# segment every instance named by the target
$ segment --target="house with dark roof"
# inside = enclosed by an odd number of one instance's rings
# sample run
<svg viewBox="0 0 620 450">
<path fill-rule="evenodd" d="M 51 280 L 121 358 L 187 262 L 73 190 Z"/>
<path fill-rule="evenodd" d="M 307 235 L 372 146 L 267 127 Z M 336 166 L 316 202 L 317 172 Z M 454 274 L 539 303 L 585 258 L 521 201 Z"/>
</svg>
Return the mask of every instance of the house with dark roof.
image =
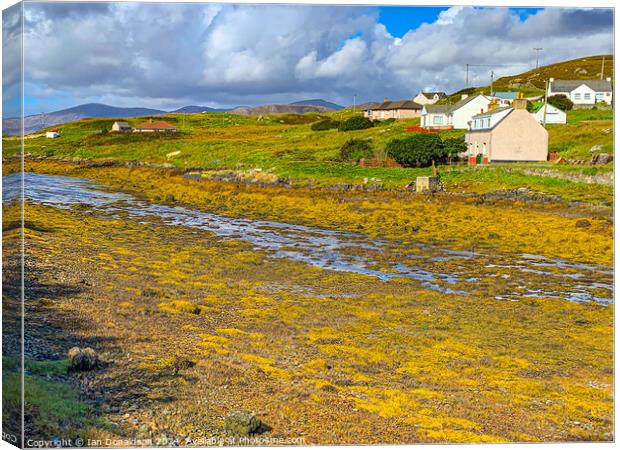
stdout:
<svg viewBox="0 0 620 450">
<path fill-rule="evenodd" d="M 434 104 L 428 105 L 424 105 L 421 115 L 421 126 L 426 128 L 441 129 L 468 129 L 468 123 L 473 115 L 486 111 L 492 99 L 482 94 L 469 96 L 463 93 L 462 99 L 452 105 L 440 105 Z"/>
<path fill-rule="evenodd" d="M 176 126 L 166 122 L 162 121 L 154 121 L 151 119 L 148 121 L 140 124 L 135 127 L 134 132 L 176 132 L 177 130 Z"/>
<path fill-rule="evenodd" d="M 397 119 L 407 119 L 419 117 L 423 106 L 411 100 L 402 100 L 390 101 L 386 99 L 385 101 L 374 108 L 365 110 L 364 116 L 372 120 L 383 120 L 392 118 Z"/>
<path fill-rule="evenodd" d="M 433 104 L 442 99 L 446 97 L 445 92 L 426 92 L 420 91 L 413 100 L 415 102 L 422 105 Z"/>
<path fill-rule="evenodd" d="M 557 95 L 563 95 L 567 97 L 576 105 L 593 105 L 600 102 L 604 102 L 608 104 L 612 104 L 612 92 L 611 77 L 604 80 L 556 80 L 550 77 L 548 87 L 548 96 Z"/>
<path fill-rule="evenodd" d="M 531 113 L 527 112 L 527 99 L 518 98 L 513 101 L 513 106 L 497 107 L 496 99 L 489 105 L 489 109 L 485 112 L 472 116 L 465 138 L 465 142 L 467 146 L 467 157 L 470 164 L 497 162 L 532 161 L 546 161 L 548 153 L 548 132 Z"/>
<path fill-rule="evenodd" d="M 115 132 L 128 132 L 132 130 L 132 128 L 128 122 L 124 121 L 115 121 L 113 125 L 112 126 L 112 131 Z"/>
</svg>

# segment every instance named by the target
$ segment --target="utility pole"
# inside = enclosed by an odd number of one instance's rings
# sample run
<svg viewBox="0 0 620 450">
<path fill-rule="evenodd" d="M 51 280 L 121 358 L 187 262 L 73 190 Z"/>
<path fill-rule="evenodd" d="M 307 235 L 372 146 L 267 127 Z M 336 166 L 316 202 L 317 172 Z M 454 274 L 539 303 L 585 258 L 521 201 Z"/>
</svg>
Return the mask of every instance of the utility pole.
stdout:
<svg viewBox="0 0 620 450">
<path fill-rule="evenodd" d="M 356 100 L 357 94 L 354 94 L 353 97 L 353 113 L 355 113 L 356 107 Z"/>
<path fill-rule="evenodd" d="M 493 96 L 493 88 L 494 76 L 494 72 L 492 69 L 491 73 L 491 77 L 490 90 L 490 95 Z"/>
<path fill-rule="evenodd" d="M 549 87 L 549 80 L 546 80 L 545 89 L 544 105 L 543 108 L 544 108 L 543 113 L 543 127 L 546 127 L 547 104 L 547 99 Z"/>
<path fill-rule="evenodd" d="M 601 71 L 600 78 L 602 81 L 604 78 L 604 70 L 605 60 L 605 56 L 603 56 L 602 61 Z"/>
<path fill-rule="evenodd" d="M 535 64 L 536 70 L 539 66 L 539 52 L 543 50 L 543 48 L 537 47 L 538 48 L 534 48 L 534 50 L 536 53 L 536 66 Z"/>
<path fill-rule="evenodd" d="M 465 87 L 467 88 L 469 85 L 469 64 L 466 64 L 466 70 Z"/>
</svg>

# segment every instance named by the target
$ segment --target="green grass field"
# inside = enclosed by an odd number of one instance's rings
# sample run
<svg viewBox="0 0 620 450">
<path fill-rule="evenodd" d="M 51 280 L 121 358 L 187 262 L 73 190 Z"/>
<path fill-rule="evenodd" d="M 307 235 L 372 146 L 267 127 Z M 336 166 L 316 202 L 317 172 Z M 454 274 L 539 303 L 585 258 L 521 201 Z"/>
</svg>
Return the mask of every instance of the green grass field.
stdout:
<svg viewBox="0 0 620 450">
<path fill-rule="evenodd" d="M 234 171 L 239 173 L 257 169 L 274 177 L 287 180 L 294 185 L 328 186 L 372 183 L 385 188 L 402 188 L 420 175 L 431 175 L 431 168 L 365 168 L 338 160 L 339 149 L 348 139 L 368 139 L 378 158 L 385 157 L 385 145 L 392 139 L 407 136 L 406 127 L 419 124 L 419 118 L 377 125 L 369 129 L 345 132 L 336 130 L 312 131 L 311 124 L 327 116 L 341 120 L 356 114 L 348 109 L 324 115 L 314 114 L 298 115 L 244 116 L 222 113 L 211 113 L 184 115 L 169 115 L 158 118 L 177 125 L 179 133 L 108 133 L 115 119 L 88 119 L 59 126 L 63 135 L 57 139 L 46 139 L 42 133 L 25 139 L 25 153 L 35 156 L 67 159 L 139 161 L 185 169 L 200 168 L 209 171 Z M 555 172 L 592 175 L 613 170 L 612 163 L 602 167 L 557 165 L 545 162 L 528 164 L 505 164 L 473 169 L 463 165 L 439 167 L 440 174 L 449 189 L 472 192 L 483 192 L 527 186 L 533 189 L 571 199 L 609 200 L 612 187 L 576 182 L 549 176 L 533 176 L 522 171 L 530 167 L 542 168 Z M 603 149 L 598 152 L 613 153 L 613 112 L 601 110 L 579 110 L 568 112 L 568 125 L 549 125 L 549 151 L 558 153 L 566 158 L 589 160 L 592 156 L 590 149 L 597 144 Z M 4 138 L 4 156 L 19 152 L 20 139 Z M 442 138 L 464 136 L 464 130 L 441 131 Z M 144 118 L 128 119 L 132 125 L 142 122 Z"/>
</svg>

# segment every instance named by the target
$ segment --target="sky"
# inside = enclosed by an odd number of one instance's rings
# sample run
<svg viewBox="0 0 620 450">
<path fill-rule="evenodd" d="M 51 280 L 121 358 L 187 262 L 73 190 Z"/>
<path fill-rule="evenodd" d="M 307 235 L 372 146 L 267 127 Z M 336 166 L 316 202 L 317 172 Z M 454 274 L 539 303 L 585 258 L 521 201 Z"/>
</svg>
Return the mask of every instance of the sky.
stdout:
<svg viewBox="0 0 620 450">
<path fill-rule="evenodd" d="M 491 69 L 499 76 L 519 73 L 535 67 L 535 47 L 542 47 L 539 60 L 544 64 L 613 51 L 613 10 L 603 9 L 464 7 L 406 7 L 202 4 L 88 3 L 31 3 L 24 3 L 24 102 L 26 115 L 53 111 L 85 103 L 104 103 L 116 106 L 138 106 L 170 110 L 187 105 L 226 107 L 290 102 L 318 98 L 350 106 L 355 94 L 358 102 L 411 98 L 422 89 L 453 92 L 465 87 L 465 64 L 497 65 L 496 69 L 484 67 L 470 67 L 470 85 L 488 85 Z M 19 10 L 14 8 L 3 13 L 3 117 L 19 116 Z"/>
</svg>

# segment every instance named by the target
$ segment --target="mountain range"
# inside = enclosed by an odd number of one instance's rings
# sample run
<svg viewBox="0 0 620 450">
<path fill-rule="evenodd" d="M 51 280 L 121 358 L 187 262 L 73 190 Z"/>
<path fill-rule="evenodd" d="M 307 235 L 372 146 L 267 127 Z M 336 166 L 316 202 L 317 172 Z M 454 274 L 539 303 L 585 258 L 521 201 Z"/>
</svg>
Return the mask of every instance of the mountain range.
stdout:
<svg viewBox="0 0 620 450">
<path fill-rule="evenodd" d="M 229 112 L 237 114 L 252 115 L 283 113 L 293 113 L 302 114 L 308 112 L 326 112 L 343 108 L 342 106 L 320 99 L 298 101 L 287 105 L 266 105 L 254 107 L 214 108 L 205 106 L 189 105 L 170 111 L 138 107 L 117 107 L 103 104 L 93 103 L 85 104 L 49 113 L 32 115 L 24 117 L 24 133 L 29 134 L 44 128 L 65 123 L 72 122 L 87 118 L 127 118 L 154 115 L 160 115 L 172 113 L 179 114 L 188 114 L 208 112 Z M 21 120 L 17 118 L 3 119 L 3 135 L 18 135 L 21 131 Z"/>
</svg>

